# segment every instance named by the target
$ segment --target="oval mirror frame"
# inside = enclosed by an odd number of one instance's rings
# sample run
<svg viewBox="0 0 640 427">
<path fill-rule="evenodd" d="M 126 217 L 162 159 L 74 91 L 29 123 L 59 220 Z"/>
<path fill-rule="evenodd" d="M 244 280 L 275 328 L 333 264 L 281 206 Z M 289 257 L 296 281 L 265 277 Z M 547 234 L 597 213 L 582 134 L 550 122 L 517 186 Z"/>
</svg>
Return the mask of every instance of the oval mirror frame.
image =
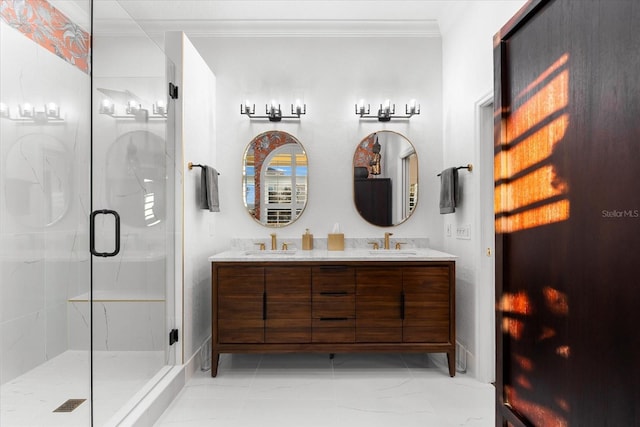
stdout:
<svg viewBox="0 0 640 427">
<path fill-rule="evenodd" d="M 397 132 L 386 130 L 381 130 L 369 134 L 358 143 L 353 158 L 353 177 L 354 203 L 357 210 L 363 219 L 374 225 L 388 227 L 399 225 L 408 219 L 414 213 L 418 200 L 418 157 L 414 146 L 408 138 Z"/>
<path fill-rule="evenodd" d="M 284 227 L 296 221 L 302 214 L 307 205 L 308 195 L 308 161 L 305 149 L 300 142 L 292 135 L 283 131 L 271 130 L 257 135 L 248 145 L 244 152 L 243 159 L 242 194 L 243 202 L 250 216 L 257 222 L 266 227 Z"/>
</svg>

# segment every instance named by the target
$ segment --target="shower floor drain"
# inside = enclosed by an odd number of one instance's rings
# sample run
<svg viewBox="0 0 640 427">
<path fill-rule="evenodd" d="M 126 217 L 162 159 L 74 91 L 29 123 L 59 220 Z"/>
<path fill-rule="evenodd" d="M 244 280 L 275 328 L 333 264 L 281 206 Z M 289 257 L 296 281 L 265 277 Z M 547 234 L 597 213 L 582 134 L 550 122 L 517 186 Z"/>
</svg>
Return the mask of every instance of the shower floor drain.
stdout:
<svg viewBox="0 0 640 427">
<path fill-rule="evenodd" d="M 86 399 L 69 399 L 66 401 L 61 405 L 52 412 L 71 412 L 75 410 L 79 405 L 83 403 Z"/>
</svg>

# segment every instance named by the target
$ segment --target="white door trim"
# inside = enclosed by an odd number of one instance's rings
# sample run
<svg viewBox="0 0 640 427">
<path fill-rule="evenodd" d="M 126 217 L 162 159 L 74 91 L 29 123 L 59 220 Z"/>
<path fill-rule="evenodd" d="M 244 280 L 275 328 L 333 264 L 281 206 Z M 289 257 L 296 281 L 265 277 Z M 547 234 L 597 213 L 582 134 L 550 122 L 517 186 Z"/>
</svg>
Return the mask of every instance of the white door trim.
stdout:
<svg viewBox="0 0 640 427">
<path fill-rule="evenodd" d="M 494 248 L 495 242 L 493 174 L 494 143 L 493 138 L 493 89 L 480 98 L 475 104 L 475 157 L 479 163 L 477 169 L 476 192 L 476 205 L 479 209 L 479 213 L 476 217 L 476 230 L 479 230 L 479 237 L 476 241 L 475 253 L 476 277 L 476 320 L 475 324 L 476 350 L 475 366 L 476 378 L 483 382 L 495 382 L 495 312 L 494 308 L 495 290 L 495 263 Z"/>
</svg>

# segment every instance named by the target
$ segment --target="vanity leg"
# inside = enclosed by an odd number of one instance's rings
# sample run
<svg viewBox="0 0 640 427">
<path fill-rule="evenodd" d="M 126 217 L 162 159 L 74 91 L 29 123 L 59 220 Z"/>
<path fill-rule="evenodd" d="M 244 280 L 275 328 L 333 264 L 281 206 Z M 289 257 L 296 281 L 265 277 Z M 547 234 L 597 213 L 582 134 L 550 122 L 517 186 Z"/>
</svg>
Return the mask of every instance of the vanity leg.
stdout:
<svg viewBox="0 0 640 427">
<path fill-rule="evenodd" d="M 219 355 L 221 355 L 217 352 L 212 352 L 211 370 L 211 374 L 212 378 L 217 376 L 219 360 Z"/>
<path fill-rule="evenodd" d="M 454 377 L 456 373 L 455 364 L 456 357 L 455 356 L 455 349 L 447 352 L 447 357 L 449 373 L 451 377 Z"/>
</svg>

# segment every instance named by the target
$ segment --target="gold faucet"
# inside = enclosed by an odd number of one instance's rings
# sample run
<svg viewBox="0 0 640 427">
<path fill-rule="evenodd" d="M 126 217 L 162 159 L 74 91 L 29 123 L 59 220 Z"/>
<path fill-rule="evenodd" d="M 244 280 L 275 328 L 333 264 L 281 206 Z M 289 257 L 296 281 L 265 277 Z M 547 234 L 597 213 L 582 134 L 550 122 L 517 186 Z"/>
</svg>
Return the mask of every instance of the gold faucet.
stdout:
<svg viewBox="0 0 640 427">
<path fill-rule="evenodd" d="M 372 244 L 374 250 L 378 250 L 379 249 L 379 245 L 378 242 L 368 242 L 368 244 Z"/>
<path fill-rule="evenodd" d="M 276 233 L 272 233 L 271 235 L 270 233 L 271 239 L 271 250 L 277 250 L 277 246 Z"/>
<path fill-rule="evenodd" d="M 385 232 L 384 239 L 384 249 L 390 249 L 390 236 L 394 234 L 393 233 L 387 232 Z"/>
<path fill-rule="evenodd" d="M 259 242 L 258 243 L 254 243 L 254 244 L 259 246 L 259 250 L 262 251 L 266 250 L 265 249 L 265 243 Z"/>
<path fill-rule="evenodd" d="M 283 242 L 282 245 L 282 249 L 283 251 L 287 251 L 288 249 L 288 245 L 291 243 L 287 242 Z"/>
</svg>

